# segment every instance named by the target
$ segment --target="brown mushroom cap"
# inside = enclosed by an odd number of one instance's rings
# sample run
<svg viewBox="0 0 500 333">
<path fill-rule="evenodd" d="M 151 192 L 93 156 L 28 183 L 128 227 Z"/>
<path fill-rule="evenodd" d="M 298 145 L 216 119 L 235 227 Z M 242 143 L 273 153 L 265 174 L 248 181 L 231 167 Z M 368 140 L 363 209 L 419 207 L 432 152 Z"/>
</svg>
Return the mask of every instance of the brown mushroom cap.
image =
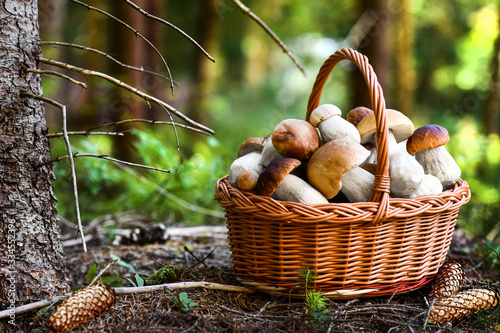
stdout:
<svg viewBox="0 0 500 333">
<path fill-rule="evenodd" d="M 260 175 L 258 179 L 257 186 L 258 192 L 262 195 L 271 196 L 287 175 L 289 174 L 301 164 L 300 160 L 293 158 L 283 158 L 274 161 L 269 164 Z"/>
<path fill-rule="evenodd" d="M 426 150 L 442 146 L 448 142 L 450 138 L 448 132 L 444 127 L 437 125 L 433 124 L 429 124 L 419 128 L 409 137 L 406 146 L 406 148 L 409 154 L 413 155 L 417 152 Z"/>
<path fill-rule="evenodd" d="M 238 153 L 238 158 L 251 152 L 261 152 L 265 144 L 265 139 L 258 137 L 251 137 L 246 140 L 240 145 Z"/>
<path fill-rule="evenodd" d="M 387 121 L 387 125 L 389 129 L 393 132 L 395 138 L 398 143 L 407 139 L 411 136 L 414 130 L 414 126 L 411 120 L 402 113 L 398 111 L 390 109 L 386 109 Z M 375 142 L 376 124 L 375 114 L 372 113 L 367 115 L 358 123 L 357 128 L 360 134 L 361 138 L 361 144 L 364 144 L 368 142 Z"/>
<path fill-rule="evenodd" d="M 369 114 L 373 113 L 373 110 L 370 109 L 366 107 L 360 106 L 362 107 L 357 107 L 348 112 L 347 115 L 346 119 L 355 126 L 357 126 L 360 121 L 366 116 Z"/>
<path fill-rule="evenodd" d="M 344 173 L 352 168 L 361 164 L 368 158 L 371 153 L 359 144 L 351 140 L 345 139 L 336 139 L 328 142 L 321 146 L 313 155 L 309 161 L 307 169 L 307 175 L 309 183 L 322 193 L 328 199 L 332 198 L 341 190 L 341 180 Z"/>
<path fill-rule="evenodd" d="M 285 119 L 276 126 L 272 134 L 272 142 L 274 147 L 278 153 L 286 157 L 295 158 L 303 161 L 309 159 L 320 144 L 320 140 L 318 132 L 311 124 L 306 121 L 297 119 Z"/>
</svg>

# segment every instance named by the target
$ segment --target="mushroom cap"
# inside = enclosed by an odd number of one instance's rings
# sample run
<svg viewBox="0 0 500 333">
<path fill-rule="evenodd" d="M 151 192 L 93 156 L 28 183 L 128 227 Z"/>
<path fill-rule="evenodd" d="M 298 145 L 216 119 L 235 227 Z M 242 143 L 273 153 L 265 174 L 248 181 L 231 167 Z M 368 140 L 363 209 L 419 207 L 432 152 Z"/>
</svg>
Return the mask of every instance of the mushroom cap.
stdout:
<svg viewBox="0 0 500 333">
<path fill-rule="evenodd" d="M 313 155 L 309 161 L 307 169 L 307 176 L 309 183 L 321 192 L 326 198 L 331 199 L 341 190 L 341 180 L 344 173 L 352 168 L 361 164 L 369 157 L 370 152 L 358 143 L 348 139 L 336 139 L 328 142 L 321 146 Z"/>
<path fill-rule="evenodd" d="M 429 124 L 419 128 L 414 131 L 414 132 L 408 139 L 406 146 L 407 152 L 414 156 L 416 152 L 422 151 L 442 146 L 448 142 L 450 138 L 448 132 L 444 127 L 437 125 L 433 124 Z"/>
<path fill-rule="evenodd" d="M 239 176 L 237 182 L 238 187 L 239 189 L 247 191 L 252 190 L 257 187 L 257 182 L 260 174 L 253 170 L 244 170 Z"/>
<path fill-rule="evenodd" d="M 265 139 L 258 137 L 251 137 L 241 143 L 238 153 L 238 158 L 251 152 L 261 152 L 265 144 Z"/>
<path fill-rule="evenodd" d="M 370 109 L 366 107 L 361 106 L 353 109 L 347 113 L 347 115 L 346 119 L 355 126 L 357 126 L 360 121 L 366 116 L 369 114 L 373 113 L 373 110 Z"/>
<path fill-rule="evenodd" d="M 306 121 L 297 119 L 285 119 L 276 126 L 272 134 L 272 143 L 277 152 L 285 157 L 295 158 L 303 161 L 309 159 L 320 144 L 320 140 L 318 132 L 311 124 Z"/>
<path fill-rule="evenodd" d="M 391 109 L 386 109 L 387 121 L 388 129 L 392 131 L 397 142 L 403 141 L 410 137 L 414 131 L 414 126 L 412 121 L 402 113 L 398 111 Z M 376 124 L 375 114 L 372 113 L 367 115 L 358 123 L 357 128 L 360 134 L 361 138 L 361 144 L 364 144 L 368 142 L 375 142 Z"/>
<path fill-rule="evenodd" d="M 309 121 L 315 128 L 322 121 L 327 119 L 333 116 L 341 116 L 341 110 L 336 106 L 332 104 L 322 104 L 312 111 L 309 117 Z"/>
<path fill-rule="evenodd" d="M 300 160 L 293 158 L 283 158 L 274 161 L 269 164 L 260 175 L 258 179 L 257 186 L 258 192 L 262 195 L 271 196 L 287 175 L 289 174 L 301 164 Z"/>
</svg>

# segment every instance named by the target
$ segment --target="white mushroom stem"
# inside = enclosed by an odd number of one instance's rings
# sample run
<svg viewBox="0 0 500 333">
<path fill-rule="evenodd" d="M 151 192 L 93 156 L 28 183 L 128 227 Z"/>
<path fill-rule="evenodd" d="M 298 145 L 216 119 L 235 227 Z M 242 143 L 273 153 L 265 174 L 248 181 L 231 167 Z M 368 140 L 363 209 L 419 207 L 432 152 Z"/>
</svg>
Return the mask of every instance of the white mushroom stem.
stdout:
<svg viewBox="0 0 500 333">
<path fill-rule="evenodd" d="M 425 173 L 433 175 L 438 178 L 445 189 L 453 186 L 459 179 L 461 175 L 461 170 L 460 168 L 451 155 L 443 145 L 438 147 L 419 152 L 416 152 L 415 157 L 418 162 L 423 166 Z"/>
<path fill-rule="evenodd" d="M 408 197 L 417 191 L 421 184 L 425 173 L 423 167 L 419 164 L 415 158 L 403 150 L 401 150 L 390 157 L 389 166 L 389 172 L 391 184 L 390 189 L 393 194 L 397 197 Z"/>
<path fill-rule="evenodd" d="M 342 178 L 342 186 L 341 190 L 346 196 L 350 202 L 368 202 L 373 190 L 374 179 L 375 179 L 374 175 L 360 167 L 355 167 L 345 172 Z"/>
<path fill-rule="evenodd" d="M 271 197 L 277 200 L 284 201 L 290 201 L 299 203 L 314 204 L 325 204 L 329 201 L 317 190 L 308 183 L 300 178 L 291 174 L 288 174 L 276 189 Z"/>
<path fill-rule="evenodd" d="M 251 170 L 256 172 L 260 174 L 264 168 L 261 162 L 261 154 L 257 152 L 251 152 L 237 159 L 231 164 L 228 177 L 228 180 L 231 185 L 235 187 L 237 186 L 237 181 L 241 173 L 247 170 Z"/>
<path fill-rule="evenodd" d="M 273 140 L 268 140 L 263 148 L 262 153 L 261 161 L 263 166 L 266 167 L 271 163 L 276 160 L 283 158 L 284 156 L 278 153 L 274 147 L 272 141 Z"/>
<path fill-rule="evenodd" d="M 424 195 L 435 195 L 440 193 L 443 191 L 443 187 L 439 179 L 436 177 L 432 175 L 428 174 L 425 174 L 422 182 L 420 186 L 415 193 L 414 193 L 407 197 L 408 198 L 413 198 Z"/>
<path fill-rule="evenodd" d="M 326 142 L 331 140 L 343 138 L 352 140 L 358 143 L 360 143 L 361 140 L 359 132 L 353 124 L 344 119 L 340 116 L 333 116 L 320 122 L 319 122 L 317 126 L 321 135 L 321 138 Z"/>
<path fill-rule="evenodd" d="M 398 144 L 398 143 L 394 136 L 393 131 L 389 129 L 388 132 L 387 140 L 389 157 L 400 152 L 402 150 L 402 146 Z"/>
</svg>

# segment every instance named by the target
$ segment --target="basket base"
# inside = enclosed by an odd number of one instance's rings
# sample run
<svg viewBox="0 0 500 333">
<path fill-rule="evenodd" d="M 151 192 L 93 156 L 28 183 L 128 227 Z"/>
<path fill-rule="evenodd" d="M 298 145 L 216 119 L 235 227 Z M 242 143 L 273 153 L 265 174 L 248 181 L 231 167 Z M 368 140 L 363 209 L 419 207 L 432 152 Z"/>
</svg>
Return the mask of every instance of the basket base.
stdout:
<svg viewBox="0 0 500 333">
<path fill-rule="evenodd" d="M 389 285 L 374 285 L 369 287 L 331 290 L 317 290 L 322 293 L 324 297 L 331 299 L 342 299 L 363 298 L 387 296 L 397 295 L 411 292 L 426 286 L 435 279 L 436 275 L 425 277 L 417 281 L 401 283 Z M 280 296 L 284 296 L 303 299 L 305 297 L 304 292 L 304 288 L 291 289 L 274 285 L 241 278 L 237 277 L 238 281 L 242 284 L 246 286 L 271 295 Z"/>
</svg>

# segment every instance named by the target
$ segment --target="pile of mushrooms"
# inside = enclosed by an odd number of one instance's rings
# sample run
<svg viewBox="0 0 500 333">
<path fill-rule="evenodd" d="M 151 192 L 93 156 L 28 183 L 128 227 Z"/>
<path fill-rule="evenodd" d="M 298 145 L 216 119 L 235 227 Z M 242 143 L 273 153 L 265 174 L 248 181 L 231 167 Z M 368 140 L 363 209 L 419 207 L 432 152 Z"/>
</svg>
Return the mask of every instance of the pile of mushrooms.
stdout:
<svg viewBox="0 0 500 333">
<path fill-rule="evenodd" d="M 273 132 L 264 138 L 254 137 L 247 139 L 240 145 L 237 158 L 232 164 L 229 171 L 228 180 L 231 185 L 242 190 L 284 201 L 312 204 L 325 204 L 331 202 L 358 202 L 369 201 L 373 188 L 377 158 L 375 114 L 368 108 L 358 107 L 348 112 L 346 119 L 342 118 L 342 110 L 331 104 L 324 104 L 319 106 L 311 113 L 309 121 L 294 119 L 286 119 L 277 124 Z M 391 180 L 391 197 L 412 198 L 424 195 L 435 195 L 454 186 L 460 177 L 462 171 L 444 146 L 450 140 L 446 129 L 438 125 L 427 125 L 415 130 L 412 121 L 399 111 L 387 109 L 389 172 Z"/>
</svg>

